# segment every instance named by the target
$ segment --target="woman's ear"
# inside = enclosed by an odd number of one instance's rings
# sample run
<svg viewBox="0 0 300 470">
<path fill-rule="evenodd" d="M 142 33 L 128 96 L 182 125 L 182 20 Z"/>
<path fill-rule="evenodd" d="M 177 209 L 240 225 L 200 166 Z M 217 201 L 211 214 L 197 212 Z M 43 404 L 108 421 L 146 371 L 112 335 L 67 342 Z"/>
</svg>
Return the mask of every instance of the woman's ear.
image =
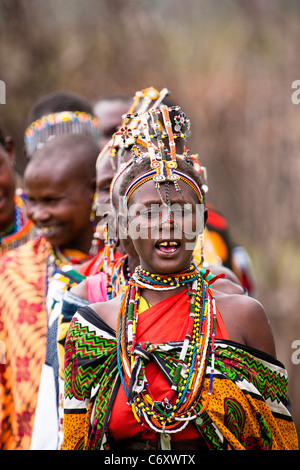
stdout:
<svg viewBox="0 0 300 470">
<path fill-rule="evenodd" d="M 93 201 L 94 200 L 97 198 L 96 189 L 96 177 L 93 177 L 90 181 L 89 187 L 90 187 L 93 197 Z"/>
<path fill-rule="evenodd" d="M 8 136 L 5 139 L 5 149 L 9 157 L 10 162 L 12 166 L 15 164 L 15 145 L 13 140 L 12 137 Z"/>
<path fill-rule="evenodd" d="M 204 210 L 204 227 L 206 225 L 208 217 L 208 210 L 206 207 Z"/>
</svg>

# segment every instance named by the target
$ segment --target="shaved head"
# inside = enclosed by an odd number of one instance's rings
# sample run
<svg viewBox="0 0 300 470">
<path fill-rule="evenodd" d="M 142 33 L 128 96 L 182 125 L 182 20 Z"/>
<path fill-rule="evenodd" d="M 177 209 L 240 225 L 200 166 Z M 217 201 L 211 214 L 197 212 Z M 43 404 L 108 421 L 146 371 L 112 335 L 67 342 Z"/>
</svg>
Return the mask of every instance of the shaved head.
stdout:
<svg viewBox="0 0 300 470">
<path fill-rule="evenodd" d="M 75 179 L 84 183 L 94 178 L 96 173 L 95 169 L 97 157 L 99 153 L 99 149 L 96 143 L 89 137 L 77 134 L 69 134 L 67 135 L 57 136 L 49 141 L 34 153 L 26 168 L 24 178 L 28 173 L 35 174 L 37 178 L 42 173 L 46 172 L 52 174 L 54 179 L 56 175 L 67 172 Z"/>
</svg>

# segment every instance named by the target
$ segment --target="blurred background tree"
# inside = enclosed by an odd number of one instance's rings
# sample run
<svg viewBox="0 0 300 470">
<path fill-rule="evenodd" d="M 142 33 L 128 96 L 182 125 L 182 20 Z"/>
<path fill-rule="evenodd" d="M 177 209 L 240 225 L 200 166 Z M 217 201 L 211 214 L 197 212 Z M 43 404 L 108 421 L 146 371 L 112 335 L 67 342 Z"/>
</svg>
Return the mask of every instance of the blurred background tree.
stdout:
<svg viewBox="0 0 300 470">
<path fill-rule="evenodd" d="M 300 366 L 292 361 L 292 342 L 300 339 L 299 315 L 300 255 L 299 239 L 300 163 L 299 156 L 300 106 L 292 103 L 292 82 L 300 78 L 300 60 L 298 51 L 300 3 L 295 0 L 183 0 L 50 0 L 0 0 L 0 79 L 6 83 L 6 105 L 0 105 L 0 119 L 17 143 L 17 171 L 21 181 L 25 165 L 23 150 L 23 137 L 28 111 L 37 99 L 47 93 L 60 90 L 77 92 L 91 100 L 110 93 L 133 94 L 136 90 L 150 86 L 171 89 L 173 101 L 181 105 L 192 122 L 191 150 L 199 154 L 201 162 L 208 168 L 209 188 L 208 199 L 227 217 L 234 240 L 246 247 L 251 255 L 258 284 L 257 297 L 264 305 L 269 315 L 276 341 L 278 357 L 288 368 L 294 419 L 300 432 Z"/>
</svg>

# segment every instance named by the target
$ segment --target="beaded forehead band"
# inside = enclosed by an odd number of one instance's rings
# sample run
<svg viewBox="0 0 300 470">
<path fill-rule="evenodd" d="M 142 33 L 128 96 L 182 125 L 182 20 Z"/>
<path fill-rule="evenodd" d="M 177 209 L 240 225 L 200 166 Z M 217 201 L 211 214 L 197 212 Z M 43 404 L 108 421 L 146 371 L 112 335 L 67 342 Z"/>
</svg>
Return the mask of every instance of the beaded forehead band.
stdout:
<svg viewBox="0 0 300 470">
<path fill-rule="evenodd" d="M 99 121 L 97 118 L 87 113 L 78 111 L 75 112 L 66 111 L 62 112 L 56 113 L 46 115 L 35 121 L 25 130 L 24 138 L 26 151 L 28 156 L 32 155 L 34 151 L 40 148 L 50 139 L 56 136 L 66 134 L 81 134 L 90 136 L 98 143 L 101 136 L 101 129 Z"/>
<path fill-rule="evenodd" d="M 145 173 L 144 173 L 136 178 L 128 187 L 124 195 L 124 204 L 126 208 L 129 200 L 133 193 L 138 188 L 143 184 L 150 180 L 154 180 L 155 182 L 155 177 L 157 174 L 156 170 L 151 170 Z M 195 181 L 191 177 L 184 173 L 178 170 L 174 170 L 172 174 L 173 174 L 179 179 L 189 185 L 194 191 L 198 198 L 200 203 L 204 205 L 204 200 L 203 195 L 199 187 Z"/>
</svg>

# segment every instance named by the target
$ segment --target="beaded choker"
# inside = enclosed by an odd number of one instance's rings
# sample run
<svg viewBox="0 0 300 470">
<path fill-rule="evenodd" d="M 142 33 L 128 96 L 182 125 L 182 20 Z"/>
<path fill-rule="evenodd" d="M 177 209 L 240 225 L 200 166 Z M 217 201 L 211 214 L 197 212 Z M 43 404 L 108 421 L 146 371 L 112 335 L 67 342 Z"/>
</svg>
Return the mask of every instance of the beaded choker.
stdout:
<svg viewBox="0 0 300 470">
<path fill-rule="evenodd" d="M 117 328 L 118 356 L 118 367 L 123 387 L 135 418 L 142 426 L 146 423 L 154 432 L 160 433 L 162 442 L 170 440 L 169 434 L 178 432 L 185 428 L 191 420 L 197 419 L 207 407 L 211 395 L 214 369 L 214 344 L 216 321 L 216 309 L 215 300 L 208 285 L 199 272 L 191 286 L 189 316 L 188 325 L 184 340 L 159 344 L 154 344 L 147 342 L 138 343 L 136 338 L 139 316 L 139 310 L 140 288 L 131 280 L 122 299 Z M 151 388 L 147 381 L 145 365 L 152 357 L 170 382 L 170 389 L 166 397 L 160 401 L 155 401 L 151 392 Z M 201 400 L 203 384 L 209 355 L 212 359 L 209 389 L 205 400 Z"/>
<path fill-rule="evenodd" d="M 65 249 L 63 253 L 59 248 L 50 245 L 49 250 L 49 255 L 47 259 L 46 278 L 46 293 L 48 290 L 49 284 L 56 272 L 60 271 L 64 266 L 79 265 L 89 260 L 90 256 L 83 253 L 78 250 L 66 250 Z"/>
<path fill-rule="evenodd" d="M 27 218 L 25 202 L 24 201 L 24 196 L 22 192 L 18 190 L 19 194 L 14 195 L 15 211 L 15 218 L 14 222 L 5 233 L 2 233 L 0 237 L 0 256 L 1 256 L 8 251 L 16 248 L 21 245 L 25 243 L 36 236 L 35 228 L 33 222 Z"/>
<path fill-rule="evenodd" d="M 132 276 L 130 283 L 133 285 L 137 284 L 140 288 L 146 288 L 154 290 L 171 290 L 190 283 L 197 279 L 199 272 L 193 263 L 187 270 L 174 274 L 170 275 L 154 274 L 138 266 Z"/>
</svg>

